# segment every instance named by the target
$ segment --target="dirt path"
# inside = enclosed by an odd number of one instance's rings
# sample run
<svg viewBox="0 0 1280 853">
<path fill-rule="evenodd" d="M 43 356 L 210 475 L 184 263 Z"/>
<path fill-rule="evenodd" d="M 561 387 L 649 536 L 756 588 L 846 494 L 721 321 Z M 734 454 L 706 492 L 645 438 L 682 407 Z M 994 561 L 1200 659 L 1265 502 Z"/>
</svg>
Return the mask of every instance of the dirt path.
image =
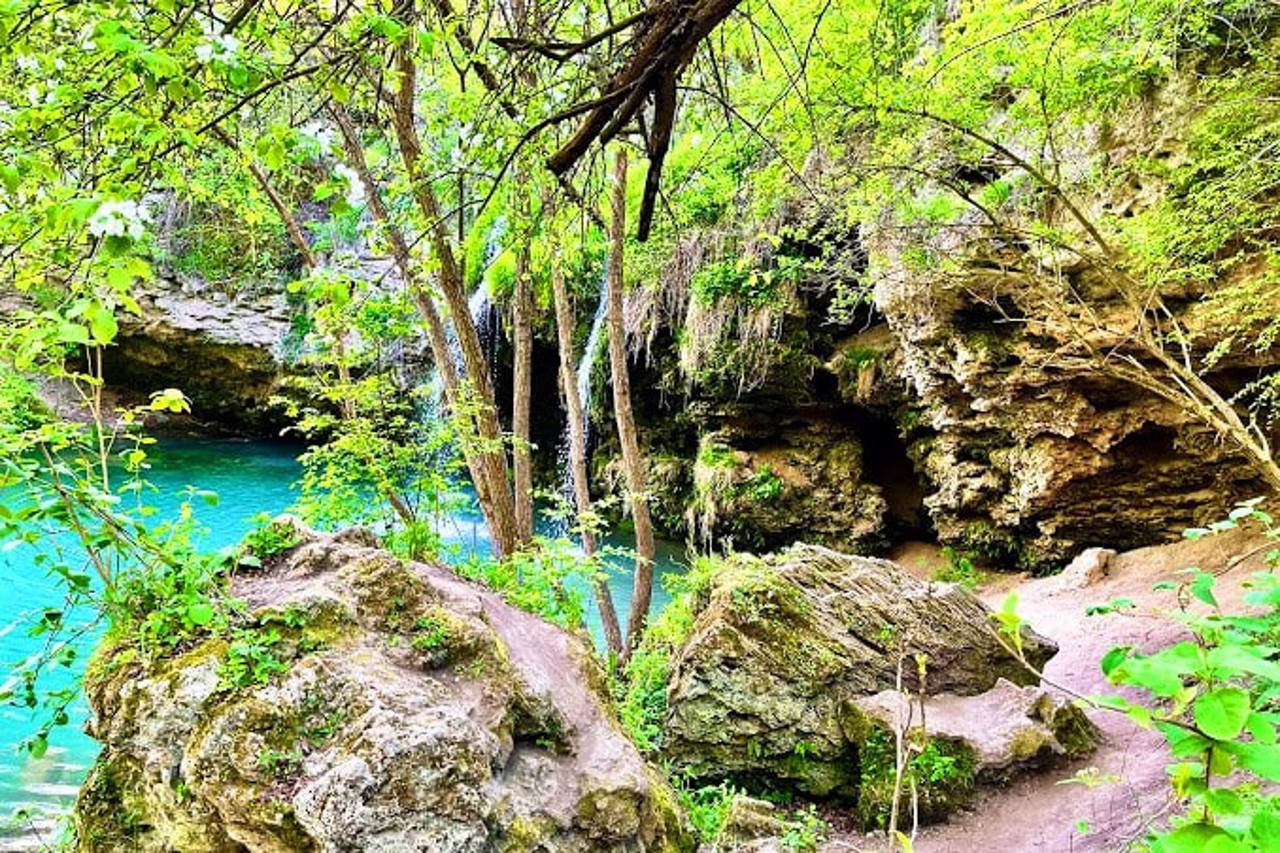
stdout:
<svg viewBox="0 0 1280 853">
<path fill-rule="evenodd" d="M 1164 768 L 1168 760 L 1161 735 L 1141 729 L 1120 715 L 1094 712 L 1090 715 L 1104 732 L 1105 742 L 1092 757 L 1027 776 L 1007 787 L 983 792 L 970 810 L 945 823 L 920 830 L 914 847 L 918 853 L 1060 853 L 1086 853 L 1121 850 L 1169 814 L 1170 805 Z M 1136 550 L 1117 556 L 1106 579 L 1082 589 L 1066 589 L 1058 578 L 998 577 L 979 593 L 992 607 L 998 607 L 1008 592 L 1015 589 L 1020 597 L 1019 610 L 1035 629 L 1059 642 L 1060 650 L 1045 669 L 1046 679 L 1083 694 L 1121 693 L 1104 679 L 1097 662 L 1114 645 L 1129 644 L 1149 652 L 1177 640 L 1184 632 L 1161 613 L 1175 606 L 1172 593 L 1152 591 L 1155 582 L 1178 578 L 1177 571 L 1192 565 L 1221 575 L 1216 593 L 1224 608 L 1240 607 L 1242 595 L 1239 582 L 1263 567 L 1261 553 L 1232 564 L 1264 541 L 1238 531 L 1202 540 Z M 884 840 L 857 836 L 834 837 L 823 849 L 832 852 L 885 850 Z M 1118 597 L 1131 598 L 1138 607 L 1126 614 L 1085 617 L 1086 607 Z M 1061 782 L 1093 767 L 1106 781 L 1093 787 Z M 917 546 L 905 563 L 927 565 L 928 558 Z"/>
</svg>

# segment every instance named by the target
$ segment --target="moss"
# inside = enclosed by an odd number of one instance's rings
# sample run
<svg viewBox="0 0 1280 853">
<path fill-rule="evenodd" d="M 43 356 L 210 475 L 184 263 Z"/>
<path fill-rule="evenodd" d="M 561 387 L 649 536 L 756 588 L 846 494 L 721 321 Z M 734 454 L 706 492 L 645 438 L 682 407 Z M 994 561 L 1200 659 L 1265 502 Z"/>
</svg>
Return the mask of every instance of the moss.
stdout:
<svg viewBox="0 0 1280 853">
<path fill-rule="evenodd" d="M 900 795 L 902 808 L 910 808 L 912 780 L 915 784 L 921 819 L 938 820 L 968 803 L 973 795 L 976 778 L 976 759 L 969 749 L 957 741 L 928 737 L 917 729 L 906 735 L 914 740 L 915 753 L 908 763 Z M 882 829 L 887 825 L 893 804 L 896 769 L 894 733 L 879 723 L 871 723 L 865 737 L 858 745 L 859 790 L 856 814 L 865 830 Z"/>
<path fill-rule="evenodd" d="M 139 790 L 142 780 L 141 770 L 132 762 L 107 752 L 94 766 L 79 793 L 73 818 L 73 829 L 76 840 L 76 849 L 84 851 L 128 850 L 140 847 L 138 839 L 150 830 L 144 799 Z"/>
<path fill-rule="evenodd" d="M 533 851 L 547 849 L 546 844 L 556 833 L 555 823 L 549 818 L 534 818 L 522 815 L 516 817 L 506 829 L 501 838 L 497 843 L 497 850 L 501 853 L 533 853 Z"/>
</svg>

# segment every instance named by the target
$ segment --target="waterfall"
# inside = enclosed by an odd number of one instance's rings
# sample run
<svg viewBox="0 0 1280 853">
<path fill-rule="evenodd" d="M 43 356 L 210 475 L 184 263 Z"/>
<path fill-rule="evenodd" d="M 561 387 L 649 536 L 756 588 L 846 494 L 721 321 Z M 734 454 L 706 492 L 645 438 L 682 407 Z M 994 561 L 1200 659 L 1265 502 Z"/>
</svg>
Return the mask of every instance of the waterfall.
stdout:
<svg viewBox="0 0 1280 853">
<path fill-rule="evenodd" d="M 578 367 L 578 396 L 584 415 L 584 432 L 588 444 L 590 437 L 590 414 L 592 399 L 592 388 L 591 375 L 603 341 L 602 333 L 607 312 L 608 282 L 607 270 L 601 279 L 597 307 L 581 361 Z"/>
<path fill-rule="evenodd" d="M 591 436 L 591 411 L 593 388 L 591 375 L 604 340 L 603 333 L 607 311 L 608 283 L 607 267 L 600 281 L 598 303 L 584 350 L 578 367 L 576 392 L 583 413 L 584 451 L 589 451 Z M 566 423 L 557 456 L 562 472 L 561 494 L 573 505 L 573 474 L 570 462 L 570 430 L 566 417 Z"/>
<path fill-rule="evenodd" d="M 495 219 L 486 235 L 484 267 L 479 277 L 479 282 L 468 300 L 468 311 L 480 341 L 490 372 L 490 379 L 496 363 L 501 333 L 501 318 L 496 306 L 492 303 L 484 273 L 502 250 L 502 241 L 507 229 L 505 217 L 500 216 Z M 438 369 L 433 368 L 429 378 L 432 390 L 426 409 L 425 417 L 438 418 L 443 410 L 443 386 L 439 377 Z M 454 330 L 449 328 L 448 342 L 450 357 L 458 368 L 460 376 L 466 376 L 465 363 L 460 342 Z"/>
</svg>

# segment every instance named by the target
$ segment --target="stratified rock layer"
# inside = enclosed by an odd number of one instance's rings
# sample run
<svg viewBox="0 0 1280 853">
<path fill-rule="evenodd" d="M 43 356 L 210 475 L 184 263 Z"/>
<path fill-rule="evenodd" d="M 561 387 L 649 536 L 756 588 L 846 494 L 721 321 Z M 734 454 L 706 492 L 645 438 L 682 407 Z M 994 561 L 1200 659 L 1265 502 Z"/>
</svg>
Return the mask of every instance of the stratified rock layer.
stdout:
<svg viewBox="0 0 1280 853">
<path fill-rule="evenodd" d="M 403 563 L 375 546 L 369 535 L 354 531 L 334 537 L 304 532 L 305 541 L 271 569 L 237 578 L 233 591 L 246 602 L 251 627 L 227 640 L 213 638 L 176 656 L 145 666 L 127 646 L 108 647 L 98 654 L 87 682 L 96 736 L 105 746 L 75 808 L 79 850 L 205 853 L 240 851 L 610 851 L 675 850 L 686 846 L 674 799 L 606 713 L 600 693 L 603 677 L 584 640 L 515 608 L 437 566 Z M 229 659 L 257 661 L 253 648 L 264 648 L 285 667 L 263 680 L 237 673 Z"/>
<path fill-rule="evenodd" d="M 734 777 L 785 782 L 811 794 L 856 796 L 859 783 L 858 748 L 866 736 L 866 717 L 857 702 L 900 685 L 910 692 L 919 688 L 917 654 L 926 658 L 926 691 L 971 696 L 993 688 L 1001 678 L 1024 685 L 1035 679 L 998 641 L 988 608 L 958 585 L 922 583 L 889 561 L 840 554 L 827 549 L 801 545 L 771 557 L 734 556 L 718 574 L 673 665 L 663 746 L 664 758 L 694 777 Z M 1024 654 L 1037 669 L 1057 651 L 1052 642 L 1024 628 Z"/>
<path fill-rule="evenodd" d="M 140 301 L 143 311 L 141 319 L 124 314 L 119 338 L 106 354 L 107 382 L 146 393 L 172 387 L 181 389 L 190 399 L 194 419 L 221 424 L 236 431 L 264 432 L 287 422 L 271 400 L 283 391 L 282 381 L 288 372 L 284 351 L 291 329 L 290 311 L 283 297 L 277 294 L 242 300 L 211 291 L 189 292 L 176 282 L 164 282 L 165 286 L 143 295 Z"/>
</svg>

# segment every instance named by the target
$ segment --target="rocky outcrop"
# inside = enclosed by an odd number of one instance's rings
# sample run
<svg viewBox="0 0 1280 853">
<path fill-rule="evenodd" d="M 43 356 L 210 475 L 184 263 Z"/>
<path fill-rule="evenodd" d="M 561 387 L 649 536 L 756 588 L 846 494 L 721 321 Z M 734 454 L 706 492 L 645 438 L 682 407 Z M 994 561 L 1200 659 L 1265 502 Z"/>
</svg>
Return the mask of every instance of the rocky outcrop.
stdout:
<svg viewBox="0 0 1280 853">
<path fill-rule="evenodd" d="M 633 851 L 686 849 L 684 830 L 671 792 L 657 779 L 605 710 L 604 676 L 584 641 L 433 565 L 401 563 L 359 530 L 333 536 L 301 531 L 302 543 L 265 570 L 236 577 L 232 592 L 247 604 L 228 637 L 212 637 L 149 663 L 128 646 L 110 646 L 98 652 L 87 680 L 95 734 L 104 748 L 74 810 L 78 849 L 226 853 L 234 851 Z"/>
<path fill-rule="evenodd" d="M 873 551 L 886 545 L 890 511 L 880 486 L 864 480 L 863 446 L 858 437 L 829 415 L 779 416 L 775 413 L 738 411 L 734 416 L 717 418 L 718 429 L 703 433 L 693 471 L 693 498 L 686 510 L 689 528 L 707 543 L 764 551 L 792 544 L 801 530 L 806 541 L 855 552 Z"/>
<path fill-rule="evenodd" d="M 141 296 L 142 317 L 121 314 L 121 328 L 116 344 L 106 350 L 105 373 L 109 384 L 145 393 L 176 386 L 191 399 L 192 419 L 246 432 L 270 432 L 287 422 L 270 401 L 283 390 L 282 383 L 288 371 L 286 349 L 292 330 L 292 313 L 282 294 L 274 293 L 245 298 L 231 297 L 212 289 L 172 281 Z"/>
<path fill-rule="evenodd" d="M 921 415 L 911 437 L 911 453 L 930 490 L 925 503 L 941 541 L 982 555 L 995 563 L 1039 570 L 1058 568 L 1083 547 L 1099 545 L 1122 549 L 1161 542 L 1229 505 L 1233 497 L 1249 497 L 1261 488 L 1246 466 L 1203 425 L 1182 410 L 1122 381 L 1095 372 L 1056 369 L 1049 358 L 1061 341 L 1027 333 L 1024 323 L 1005 321 L 975 294 L 992 291 L 977 278 L 964 287 L 946 285 L 922 275 L 883 277 L 876 299 L 898 341 L 894 359 L 884 362 L 891 379 L 906 384 Z"/>
<path fill-rule="evenodd" d="M 860 765 L 858 812 L 864 826 L 884 826 L 893 804 L 895 775 L 894 744 L 899 732 L 916 753 L 911 760 L 920 770 L 937 771 L 917 773 L 917 806 L 922 820 L 937 820 L 968 802 L 979 784 L 1005 782 L 1017 772 L 1062 758 L 1078 758 L 1091 752 L 1101 735 L 1078 706 L 1054 698 L 1039 687 L 1015 685 L 1002 678 L 988 691 L 974 696 L 930 695 L 922 700 L 891 689 L 855 702 L 856 709 L 865 715 L 865 726 L 858 734 Z M 904 809 L 910 797 L 902 796 Z"/>
<path fill-rule="evenodd" d="M 918 655 L 924 658 L 926 692 L 971 696 L 991 690 L 1001 679 L 1018 684 L 1033 683 L 1035 678 L 1002 645 L 992 627 L 991 612 L 971 594 L 956 585 L 922 583 L 889 561 L 846 555 L 815 546 L 800 546 L 764 559 L 742 554 L 726 559 L 698 607 L 691 633 L 673 660 L 662 752 L 677 770 L 697 778 L 734 778 L 791 785 L 809 794 L 857 798 L 860 785 L 860 755 L 871 730 L 858 703 L 899 685 L 910 692 L 920 689 Z M 1024 628 L 1025 657 L 1038 668 L 1057 651 L 1054 643 Z"/>
</svg>

